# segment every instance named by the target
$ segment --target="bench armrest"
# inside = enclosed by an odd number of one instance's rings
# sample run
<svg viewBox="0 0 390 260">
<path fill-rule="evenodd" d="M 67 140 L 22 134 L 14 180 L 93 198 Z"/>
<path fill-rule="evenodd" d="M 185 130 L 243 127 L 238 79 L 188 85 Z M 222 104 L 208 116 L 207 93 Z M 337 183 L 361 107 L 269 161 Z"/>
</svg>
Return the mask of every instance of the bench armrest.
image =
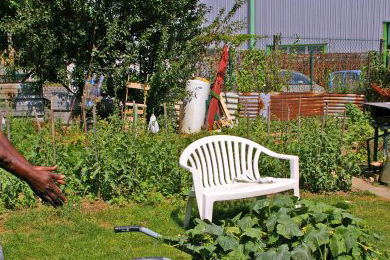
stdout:
<svg viewBox="0 0 390 260">
<path fill-rule="evenodd" d="M 289 160 L 290 162 L 290 177 L 291 179 L 295 179 L 299 181 L 299 158 L 298 156 L 282 154 L 276 153 L 271 151 L 271 153 L 268 153 L 268 155 L 275 158 Z"/>
</svg>

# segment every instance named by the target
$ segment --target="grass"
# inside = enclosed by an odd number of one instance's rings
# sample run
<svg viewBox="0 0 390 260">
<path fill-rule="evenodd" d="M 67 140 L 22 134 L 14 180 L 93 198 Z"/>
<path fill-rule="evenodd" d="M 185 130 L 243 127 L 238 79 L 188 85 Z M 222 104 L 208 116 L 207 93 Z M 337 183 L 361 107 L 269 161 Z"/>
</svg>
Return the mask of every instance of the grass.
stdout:
<svg viewBox="0 0 390 260">
<path fill-rule="evenodd" d="M 115 225 L 142 225 L 164 235 L 177 236 L 184 232 L 182 221 L 184 214 L 185 202 L 181 201 L 162 200 L 151 204 L 131 204 L 124 207 L 110 206 L 99 200 L 91 204 L 85 200 L 81 203 L 69 204 L 62 209 L 57 210 L 44 206 L 34 209 L 7 212 L 0 215 L 0 230 L 5 259 L 131 259 L 135 257 L 161 256 L 173 259 L 190 259 L 190 256 L 143 234 L 137 233 L 126 233 L 116 234 L 112 231 Z M 349 200 L 352 204 L 352 212 L 366 220 L 368 229 L 384 238 L 377 245 L 380 251 L 388 250 L 387 241 L 390 241 L 390 201 L 362 193 L 319 195 L 304 193 L 303 197 L 332 204 L 341 201 Z M 233 203 L 216 203 L 215 213 L 215 221 L 235 215 L 238 211 L 247 209 L 247 203 L 237 202 Z"/>
</svg>

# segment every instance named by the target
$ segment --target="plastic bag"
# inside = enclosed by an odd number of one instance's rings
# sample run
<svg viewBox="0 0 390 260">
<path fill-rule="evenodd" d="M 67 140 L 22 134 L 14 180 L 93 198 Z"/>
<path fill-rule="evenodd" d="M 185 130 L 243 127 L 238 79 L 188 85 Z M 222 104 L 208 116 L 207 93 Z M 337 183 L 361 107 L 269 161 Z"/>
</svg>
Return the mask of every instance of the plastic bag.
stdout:
<svg viewBox="0 0 390 260">
<path fill-rule="evenodd" d="M 149 125 L 149 127 L 148 125 L 150 131 L 155 134 L 156 133 L 159 131 L 159 126 L 155 115 L 153 113 L 150 118 Z"/>
</svg>

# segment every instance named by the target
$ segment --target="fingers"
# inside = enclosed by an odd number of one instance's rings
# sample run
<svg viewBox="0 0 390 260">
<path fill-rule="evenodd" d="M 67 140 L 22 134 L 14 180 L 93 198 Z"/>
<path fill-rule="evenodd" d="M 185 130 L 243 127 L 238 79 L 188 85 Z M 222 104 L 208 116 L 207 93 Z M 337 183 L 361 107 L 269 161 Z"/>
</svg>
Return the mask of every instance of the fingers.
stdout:
<svg viewBox="0 0 390 260">
<path fill-rule="evenodd" d="M 34 166 L 35 171 L 36 170 L 43 171 L 49 171 L 51 172 L 56 170 L 57 168 L 57 166 Z"/>
<path fill-rule="evenodd" d="M 63 180 L 65 179 L 65 175 L 53 174 L 51 174 L 52 179 L 56 182 L 60 184 L 64 185 L 67 183 Z"/>
<path fill-rule="evenodd" d="M 62 206 L 62 202 L 66 202 L 67 200 L 67 199 L 62 192 L 61 189 L 60 189 L 56 186 L 55 185 L 53 190 L 55 194 L 55 197 L 58 199 L 59 198 Z"/>
<path fill-rule="evenodd" d="M 43 201 L 48 203 L 54 206 L 55 206 L 52 199 L 49 195 L 41 194 L 40 193 L 39 198 L 40 196 Z"/>
<path fill-rule="evenodd" d="M 66 185 L 66 182 L 62 180 L 54 180 L 55 182 L 62 185 Z"/>
</svg>

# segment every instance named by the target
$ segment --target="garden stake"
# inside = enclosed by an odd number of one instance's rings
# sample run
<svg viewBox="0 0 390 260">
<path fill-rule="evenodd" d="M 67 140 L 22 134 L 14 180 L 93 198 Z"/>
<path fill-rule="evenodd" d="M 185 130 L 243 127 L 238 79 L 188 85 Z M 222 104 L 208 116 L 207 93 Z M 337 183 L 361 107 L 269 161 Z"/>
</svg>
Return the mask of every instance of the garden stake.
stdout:
<svg viewBox="0 0 390 260">
<path fill-rule="evenodd" d="M 55 121 L 53 107 L 53 98 L 51 101 L 51 118 L 52 134 L 52 142 L 53 158 L 53 165 L 56 165 L 56 155 L 55 138 Z"/>
<path fill-rule="evenodd" d="M 41 128 L 37 113 L 35 107 L 33 107 L 33 113 L 35 117 L 36 122 L 38 127 L 38 131 L 40 131 Z"/>
<path fill-rule="evenodd" d="M 323 112 L 322 120 L 321 131 L 321 136 L 323 134 L 325 125 L 326 123 L 326 111 Z M 326 106 L 327 108 L 327 105 Z"/>
<path fill-rule="evenodd" d="M 138 137 L 137 136 L 137 123 L 138 107 L 136 103 L 135 102 L 134 100 L 133 102 L 133 124 L 134 138 Z"/>
<path fill-rule="evenodd" d="M 0 126 L 0 132 L 4 131 L 3 130 L 3 122 L 2 109 L 0 109 L 0 121 L 1 119 Z"/>
<path fill-rule="evenodd" d="M 6 119 L 7 129 L 7 136 L 8 140 L 10 140 L 10 136 L 11 132 L 10 127 L 10 110 L 8 100 L 4 101 L 6 102 L 6 113 L 7 121 Z"/>
<path fill-rule="evenodd" d="M 345 129 L 346 119 L 346 110 L 344 110 L 343 117 L 342 127 L 341 131 L 340 144 L 340 150 L 342 149 L 343 141 L 343 137 Z"/>
</svg>

